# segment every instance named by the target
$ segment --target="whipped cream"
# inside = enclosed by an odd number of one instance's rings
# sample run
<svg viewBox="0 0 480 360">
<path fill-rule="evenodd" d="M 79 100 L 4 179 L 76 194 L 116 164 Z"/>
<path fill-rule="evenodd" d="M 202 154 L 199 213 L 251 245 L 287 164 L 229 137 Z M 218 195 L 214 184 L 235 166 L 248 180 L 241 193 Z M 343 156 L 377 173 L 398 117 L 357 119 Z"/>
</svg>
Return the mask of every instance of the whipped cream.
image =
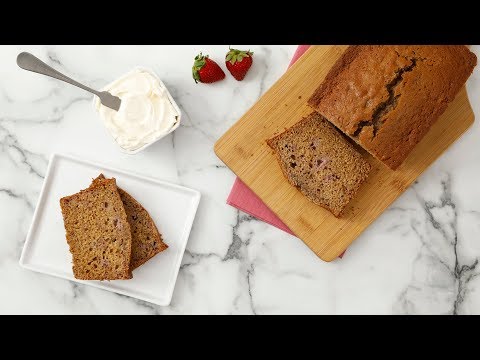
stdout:
<svg viewBox="0 0 480 360">
<path fill-rule="evenodd" d="M 133 151 L 138 149 L 157 140 L 172 131 L 179 121 L 180 113 L 162 82 L 153 74 L 146 69 L 136 68 L 103 88 L 102 91 L 107 91 L 121 99 L 121 105 L 118 112 L 101 104 L 100 99 L 96 97 L 95 106 L 107 129 L 116 141 L 124 150 Z"/>
</svg>

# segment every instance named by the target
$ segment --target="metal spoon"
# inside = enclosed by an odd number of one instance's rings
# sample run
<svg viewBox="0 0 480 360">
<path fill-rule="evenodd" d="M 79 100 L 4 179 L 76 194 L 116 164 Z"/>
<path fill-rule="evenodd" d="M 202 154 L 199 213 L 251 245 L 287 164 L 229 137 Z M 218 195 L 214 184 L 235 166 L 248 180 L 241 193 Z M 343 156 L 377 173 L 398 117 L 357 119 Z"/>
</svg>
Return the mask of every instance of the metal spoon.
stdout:
<svg viewBox="0 0 480 360">
<path fill-rule="evenodd" d="M 102 104 L 116 111 L 120 109 L 121 100 L 120 98 L 112 95 L 106 91 L 100 92 L 90 88 L 66 76 L 49 66 L 33 55 L 27 52 L 22 52 L 17 57 L 17 63 L 20 68 L 30 71 L 49 76 L 63 81 L 83 89 L 97 95 L 100 99 Z"/>
</svg>

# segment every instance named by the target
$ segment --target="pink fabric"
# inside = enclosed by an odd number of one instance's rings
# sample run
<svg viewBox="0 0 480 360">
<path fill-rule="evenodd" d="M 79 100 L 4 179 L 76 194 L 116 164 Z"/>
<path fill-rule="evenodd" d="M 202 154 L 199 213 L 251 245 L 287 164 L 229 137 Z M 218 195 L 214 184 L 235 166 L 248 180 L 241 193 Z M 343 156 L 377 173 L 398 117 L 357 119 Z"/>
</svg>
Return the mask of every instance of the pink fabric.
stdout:
<svg viewBox="0 0 480 360">
<path fill-rule="evenodd" d="M 289 65 L 289 67 L 295 63 L 298 59 L 299 58 L 307 51 L 310 46 L 311 45 L 299 45 L 297 48 L 296 52 L 295 52 Z"/>
<path fill-rule="evenodd" d="M 294 235 L 292 231 L 266 206 L 258 196 L 243 183 L 240 179 L 236 178 L 231 191 L 227 200 L 227 204 L 237 208 L 242 211 L 282 230 L 290 234 Z M 299 45 L 289 65 L 290 66 L 297 61 L 298 58 L 303 55 L 310 45 Z M 345 254 L 343 253 L 340 258 Z"/>
<path fill-rule="evenodd" d="M 259 197 L 238 178 L 237 177 L 227 200 L 227 204 L 237 208 L 242 211 L 259 219 L 284 231 L 293 235 L 293 232 L 268 208 Z"/>
</svg>

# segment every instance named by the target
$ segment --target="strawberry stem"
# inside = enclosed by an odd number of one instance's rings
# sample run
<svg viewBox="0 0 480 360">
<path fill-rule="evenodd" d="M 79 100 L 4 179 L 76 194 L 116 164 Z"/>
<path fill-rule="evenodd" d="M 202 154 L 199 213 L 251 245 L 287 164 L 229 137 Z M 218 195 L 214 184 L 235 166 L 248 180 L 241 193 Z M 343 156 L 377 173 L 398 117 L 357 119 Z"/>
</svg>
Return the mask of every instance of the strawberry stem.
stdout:
<svg viewBox="0 0 480 360">
<path fill-rule="evenodd" d="M 194 59 L 194 64 L 192 67 L 192 76 L 196 84 L 200 81 L 200 77 L 199 72 L 205 65 L 206 63 L 205 59 L 208 58 L 208 55 L 203 56 L 201 51 Z"/>
<path fill-rule="evenodd" d="M 250 57 L 254 54 L 250 50 L 246 51 L 243 50 L 233 49 L 229 46 L 229 51 L 226 56 L 225 60 L 233 65 L 236 62 L 240 62 L 246 57 Z"/>
</svg>

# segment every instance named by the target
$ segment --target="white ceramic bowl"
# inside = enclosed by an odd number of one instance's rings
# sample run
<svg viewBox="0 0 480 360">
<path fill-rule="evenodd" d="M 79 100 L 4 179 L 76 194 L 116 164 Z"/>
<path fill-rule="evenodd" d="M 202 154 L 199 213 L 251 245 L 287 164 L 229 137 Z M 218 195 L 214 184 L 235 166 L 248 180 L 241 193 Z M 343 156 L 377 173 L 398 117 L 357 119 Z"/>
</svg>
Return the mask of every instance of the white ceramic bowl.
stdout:
<svg viewBox="0 0 480 360">
<path fill-rule="evenodd" d="M 138 153 L 160 140 L 172 132 L 177 129 L 180 124 L 181 118 L 181 112 L 178 106 L 173 98 L 170 93 L 168 89 L 162 81 L 154 71 L 150 69 L 145 67 L 138 66 L 131 70 L 137 69 L 142 70 L 148 72 L 154 76 L 159 82 L 160 86 L 164 88 L 166 92 L 168 98 L 170 102 L 178 114 L 177 121 L 168 132 L 159 136 L 150 142 L 135 150 L 130 150 L 122 148 L 108 130 L 104 125 L 106 131 L 121 150 L 122 152 L 133 155 Z M 98 113 L 96 109 L 96 102 L 98 97 L 94 95 L 93 100 L 93 106 L 94 110 L 98 118 Z"/>
</svg>

